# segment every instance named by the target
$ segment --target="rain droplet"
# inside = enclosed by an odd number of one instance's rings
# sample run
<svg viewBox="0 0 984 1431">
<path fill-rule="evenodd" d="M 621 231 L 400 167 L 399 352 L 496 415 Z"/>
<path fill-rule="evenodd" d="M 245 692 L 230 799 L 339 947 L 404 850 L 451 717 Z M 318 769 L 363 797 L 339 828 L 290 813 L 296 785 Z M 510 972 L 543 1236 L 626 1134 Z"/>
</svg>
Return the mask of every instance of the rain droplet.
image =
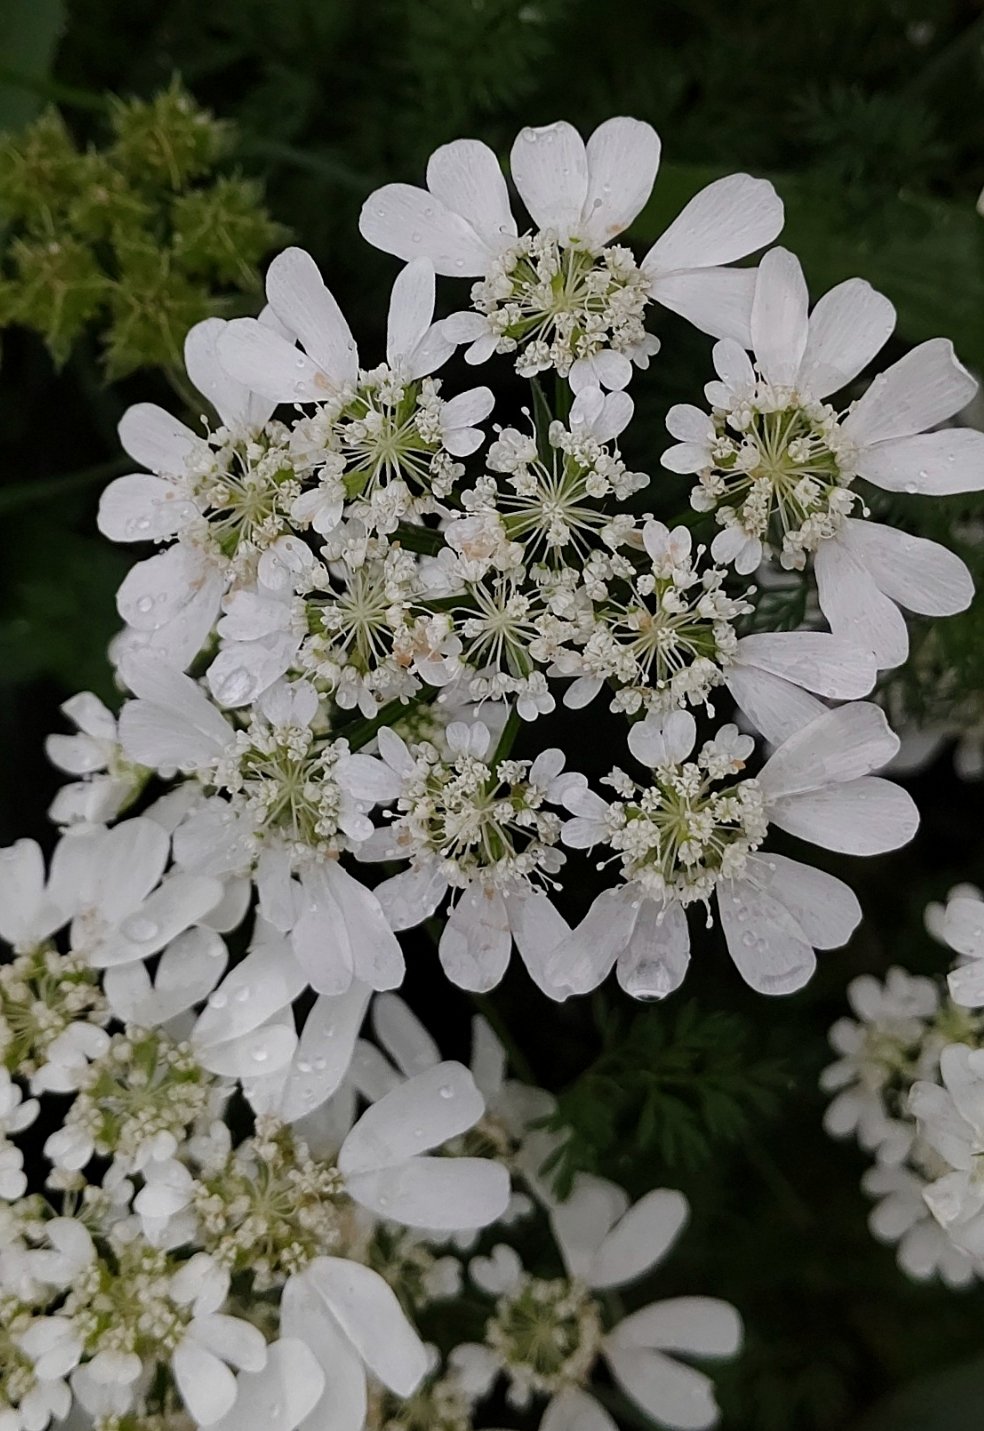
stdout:
<svg viewBox="0 0 984 1431">
<path fill-rule="evenodd" d="M 214 684 L 214 693 L 218 701 L 225 704 L 235 704 L 248 698 L 253 684 L 249 671 L 242 667 L 237 667 L 219 678 Z"/>
<path fill-rule="evenodd" d="M 220 1009 L 226 1007 L 228 1000 L 228 996 L 226 992 L 222 990 L 216 990 L 208 997 L 208 1002 L 211 1007 Z"/>
<path fill-rule="evenodd" d="M 442 1085 L 439 1090 L 440 1097 L 444 1099 L 451 1099 L 454 1095 L 453 1088 L 449 1085 Z"/>
<path fill-rule="evenodd" d="M 234 998 L 237 1003 L 244 1003 L 250 998 L 252 990 L 249 985 L 245 985 L 235 991 Z"/>
<path fill-rule="evenodd" d="M 306 1074 L 312 1072 L 312 1063 L 308 1060 L 298 1060 L 297 1067 L 298 1071 Z"/>
<path fill-rule="evenodd" d="M 327 1068 L 327 1060 L 323 1057 L 318 1057 L 313 1061 L 313 1066 L 316 1071 L 321 1072 Z"/>
<path fill-rule="evenodd" d="M 139 915 L 135 915 L 124 920 L 120 927 L 121 932 L 126 938 L 139 943 L 151 941 L 159 934 L 159 927 L 157 923 Z"/>
<path fill-rule="evenodd" d="M 421 240 L 421 234 L 416 231 L 411 234 L 411 242 L 415 243 L 419 243 Z"/>
<path fill-rule="evenodd" d="M 260 1047 L 253 1050 L 252 1054 L 252 1058 L 255 1062 L 260 1063 L 267 1061 L 268 1057 L 268 1051 L 264 1048 Z"/>
<path fill-rule="evenodd" d="M 749 948 L 756 944 L 756 937 L 754 933 L 750 931 L 746 931 L 742 936 L 741 941 L 742 945 Z"/>
<path fill-rule="evenodd" d="M 153 608 L 155 599 L 147 594 L 136 601 L 136 609 L 143 614 L 149 613 Z"/>
</svg>

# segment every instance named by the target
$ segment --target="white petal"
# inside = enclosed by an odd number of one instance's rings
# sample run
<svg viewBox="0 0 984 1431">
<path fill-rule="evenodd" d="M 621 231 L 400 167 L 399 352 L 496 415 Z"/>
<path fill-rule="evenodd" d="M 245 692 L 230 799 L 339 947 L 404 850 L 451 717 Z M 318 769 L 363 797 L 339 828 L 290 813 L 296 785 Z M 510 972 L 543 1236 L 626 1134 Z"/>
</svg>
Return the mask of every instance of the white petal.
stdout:
<svg viewBox="0 0 984 1431">
<path fill-rule="evenodd" d="M 111 540 L 119 542 L 154 541 L 172 536 L 196 518 L 198 510 L 190 500 L 184 498 L 176 485 L 158 477 L 145 474 L 132 474 L 117 478 L 107 486 L 100 499 L 97 523 L 101 533 Z"/>
<path fill-rule="evenodd" d="M 826 712 L 780 747 L 762 769 L 759 777 L 760 787 L 768 803 L 783 796 L 821 788 L 832 782 L 853 780 L 885 765 L 899 749 L 898 737 L 889 728 L 883 709 L 868 702 L 856 702 Z"/>
<path fill-rule="evenodd" d="M 334 392 L 335 384 L 312 357 L 306 355 L 292 343 L 257 320 L 242 318 L 229 321 L 218 342 L 223 365 L 236 380 L 274 403 L 322 401 Z"/>
<path fill-rule="evenodd" d="M 778 386 L 794 386 L 807 341 L 808 294 L 800 262 L 786 249 L 776 247 L 763 256 L 759 266 L 751 317 L 752 342 L 761 372 L 767 381 Z"/>
<path fill-rule="evenodd" d="M 209 451 L 205 441 L 163 409 L 153 404 L 141 403 L 129 408 L 124 414 L 118 429 L 121 444 L 128 455 L 151 471 L 168 475 L 182 475 L 189 460 Z"/>
<path fill-rule="evenodd" d="M 680 474 L 688 475 L 702 471 L 712 465 L 712 456 L 707 446 L 699 443 L 681 443 L 671 447 L 662 453 L 660 459 L 661 465 L 668 470 Z"/>
<path fill-rule="evenodd" d="M 314 1260 L 304 1274 L 322 1297 L 336 1321 L 375 1376 L 398 1395 L 409 1396 L 426 1373 L 429 1361 L 425 1348 L 408 1321 L 395 1295 L 379 1274 L 369 1268 L 345 1259 L 322 1257 Z"/>
<path fill-rule="evenodd" d="M 772 895 L 785 906 L 814 948 L 825 949 L 839 947 L 847 943 L 862 918 L 861 907 L 852 890 L 842 881 L 826 872 L 778 854 L 770 852 L 760 857 L 754 857 L 749 867 L 749 878 L 757 880 L 761 872 L 762 882 Z"/>
<path fill-rule="evenodd" d="M 647 1194 L 629 1208 L 605 1237 L 583 1275 L 590 1287 L 600 1289 L 619 1287 L 643 1275 L 658 1263 L 678 1236 L 688 1217 L 688 1205 L 685 1197 L 675 1190 L 659 1189 Z"/>
<path fill-rule="evenodd" d="M 942 932 L 946 943 L 958 953 L 977 958 L 984 957 L 984 899 L 967 896 L 951 897 L 946 906 Z"/>
<path fill-rule="evenodd" d="M 939 495 L 976 491 L 984 487 L 984 433 L 968 428 L 949 428 L 941 431 L 880 442 L 861 451 L 856 464 L 860 475 L 888 491 Z"/>
<path fill-rule="evenodd" d="M 590 247 L 600 247 L 628 228 L 641 211 L 651 193 L 660 161 L 660 140 L 654 129 L 647 123 L 629 117 L 616 117 L 603 122 L 590 136 L 586 148 L 588 183 L 579 226 L 580 235 Z"/>
<path fill-rule="evenodd" d="M 243 1079 L 274 1073 L 290 1062 L 297 1045 L 296 1032 L 283 1024 L 267 1024 L 251 1032 L 224 1043 L 196 1048 L 196 1055 L 200 1063 L 210 1071 L 223 1077 Z"/>
<path fill-rule="evenodd" d="M 333 1431 L 363 1431 L 367 1404 L 365 1371 L 361 1361 L 313 1287 L 301 1277 L 290 1277 L 284 1289 L 280 1311 L 280 1325 L 283 1336 L 299 1339 L 313 1352 L 318 1365 L 328 1372 L 320 1398 L 307 1419 L 301 1424 L 301 1431 L 322 1431 L 327 1426 Z"/>
<path fill-rule="evenodd" d="M 821 701 L 785 680 L 767 673 L 756 667 L 736 665 L 728 670 L 725 683 L 748 721 L 771 745 L 779 745 L 828 709 Z"/>
<path fill-rule="evenodd" d="M 299 340 L 308 355 L 338 387 L 355 381 L 358 373 L 358 353 L 351 330 L 312 257 L 301 248 L 291 247 L 279 254 L 271 263 L 265 280 L 268 299 L 278 318 Z"/>
<path fill-rule="evenodd" d="M 271 416 L 272 408 L 269 402 L 256 398 L 250 391 L 226 372 L 219 357 L 219 341 L 226 325 L 220 318 L 209 318 L 193 326 L 186 336 L 184 347 L 185 363 L 189 378 L 195 386 L 214 406 L 223 424 L 233 428 L 261 426 Z"/>
<path fill-rule="evenodd" d="M 750 322 L 755 289 L 756 270 L 752 268 L 696 267 L 655 275 L 650 286 L 650 296 L 665 307 L 683 317 L 701 331 L 718 339 L 732 341 L 745 348 L 751 345 Z"/>
<path fill-rule="evenodd" d="M 154 822 L 142 816 L 121 823 L 106 833 L 100 852 L 100 866 L 96 876 L 94 899 L 100 911 L 107 920 L 115 922 L 136 909 L 158 882 L 166 865 L 170 844 L 167 834 Z"/>
<path fill-rule="evenodd" d="M 608 1180 L 588 1174 L 577 1174 L 571 1195 L 562 1202 L 556 1202 L 548 1209 L 553 1233 L 569 1275 L 584 1281 L 597 1253 L 611 1230 L 628 1209 L 629 1199 L 623 1189 Z M 669 1244 L 682 1224 L 682 1220 L 667 1238 L 665 1246 Z"/>
<path fill-rule="evenodd" d="M 910 436 L 936 425 L 967 405 L 977 390 L 977 383 L 957 360 L 950 340 L 939 338 L 925 342 L 909 352 L 873 381 L 843 425 L 843 432 L 857 443 L 867 446 L 885 439 Z"/>
<path fill-rule="evenodd" d="M 510 207 L 507 187 L 497 156 L 487 145 L 479 141 L 464 139 L 439 147 L 428 160 L 426 177 L 429 191 L 453 213 L 462 217 L 492 252 L 508 245 L 518 232 Z"/>
<path fill-rule="evenodd" d="M 628 947 L 639 913 L 639 902 L 634 890 L 622 888 L 617 890 L 607 890 L 597 897 L 582 921 L 554 950 L 548 965 L 548 975 L 552 986 L 576 994 L 589 992 L 604 980 L 618 957 Z"/>
<path fill-rule="evenodd" d="M 190 926 L 206 915 L 221 897 L 222 887 L 219 881 L 209 877 L 190 875 L 179 872 L 169 874 L 160 885 L 120 926 L 117 936 L 113 934 L 90 951 L 90 962 L 98 968 L 150 957 Z"/>
<path fill-rule="evenodd" d="M 487 1226 L 503 1215 L 509 1202 L 510 1182 L 508 1173 L 502 1165 L 489 1159 L 464 1157 L 415 1157 L 401 1165 L 346 1177 L 346 1191 L 360 1204 L 382 1217 L 394 1219 L 403 1224 L 433 1231 L 461 1231 Z"/>
<path fill-rule="evenodd" d="M 686 915 L 681 905 L 673 904 L 662 907 L 654 900 L 643 900 L 629 945 L 619 958 L 616 967 L 617 979 L 622 988 L 633 997 L 645 1000 L 662 999 L 681 985 L 686 974 L 690 959 L 690 941 Z"/>
<path fill-rule="evenodd" d="M 538 228 L 554 230 L 562 243 L 577 233 L 588 190 L 588 162 L 584 143 L 574 127 L 565 121 L 558 121 L 550 125 L 523 128 L 513 144 L 510 156 L 510 167 L 513 180 L 526 207 Z"/>
<path fill-rule="evenodd" d="M 482 1015 L 474 1015 L 472 1022 L 472 1045 L 471 1070 L 477 1086 L 486 1102 L 498 1097 L 503 1088 L 507 1063 L 506 1051 L 487 1021 Z"/>
<path fill-rule="evenodd" d="M 212 1426 L 230 1412 L 237 1399 L 237 1382 L 231 1371 L 219 1358 L 187 1336 L 175 1350 L 172 1359 L 172 1365 L 178 1389 L 184 1403 L 194 1420 L 201 1426 Z"/>
<path fill-rule="evenodd" d="M 44 893 L 45 877 L 44 859 L 39 845 L 34 840 L 22 839 L 0 850 L 0 932 L 9 943 L 16 943 L 49 931 L 35 931 Z M 58 916 L 53 908 L 52 919 Z"/>
<path fill-rule="evenodd" d="M 433 915 L 446 895 L 448 886 L 438 867 L 425 864 L 419 867 L 411 867 L 391 877 L 375 887 L 373 891 L 392 930 L 402 930 L 414 927 Z"/>
<path fill-rule="evenodd" d="M 304 973 L 295 962 L 284 959 L 282 945 L 272 942 L 253 949 L 231 972 L 211 997 L 196 1023 L 192 1037 L 198 1046 L 216 1044 L 249 1032 L 289 1005 L 306 987 Z"/>
<path fill-rule="evenodd" d="M 627 739 L 629 750 L 637 760 L 653 769 L 675 765 L 685 760 L 692 750 L 696 737 L 696 722 L 689 711 L 675 710 L 665 714 L 652 713 L 630 727 Z"/>
<path fill-rule="evenodd" d="M 484 1101 L 467 1069 L 455 1062 L 444 1062 L 426 1070 L 394 1088 L 365 1112 L 347 1137 L 338 1156 L 338 1167 L 345 1177 L 395 1165 L 446 1142 L 474 1126 L 484 1112 Z"/>
<path fill-rule="evenodd" d="M 503 897 L 498 891 L 471 886 L 462 892 L 446 924 L 439 943 L 439 954 L 442 966 L 449 979 L 460 987 L 476 992 L 486 992 L 500 982 L 509 961 L 512 939 L 508 915 Z"/>
<path fill-rule="evenodd" d="M 686 206 L 649 252 L 643 261 L 642 268 L 654 277 L 671 271 L 729 264 L 771 242 L 778 234 L 783 224 L 783 206 L 771 183 L 743 174 L 734 174 L 715 181 L 699 192 Z"/>
<path fill-rule="evenodd" d="M 214 756 L 221 755 L 232 739 L 232 731 L 225 719 L 193 680 L 181 673 L 165 666 L 150 656 L 134 656 L 128 658 L 121 667 L 121 674 L 128 687 L 143 702 L 160 709 L 162 715 L 172 717 L 176 730 L 187 729 L 189 742 L 194 741 L 196 749 L 207 750 Z M 156 765 L 159 760 L 142 761 L 140 754 L 130 748 L 125 737 L 124 718 L 134 711 L 134 702 L 123 707 L 120 718 L 120 738 L 126 752 L 142 763 Z M 172 763 L 182 764 L 184 760 L 180 759 Z"/>
<path fill-rule="evenodd" d="M 609 1344 L 625 1348 L 633 1347 L 687 1353 L 699 1356 L 732 1356 L 739 1350 L 742 1338 L 742 1322 L 735 1308 L 723 1301 L 703 1296 L 685 1296 L 667 1300 L 644 1307 L 621 1321 L 609 1336 Z"/>
<path fill-rule="evenodd" d="M 950 615 L 966 609 L 974 596 L 973 580 L 964 562 L 941 544 L 874 522 L 848 521 L 847 538 L 852 555 L 863 564 L 883 594 L 906 609 L 930 616 Z"/>
<path fill-rule="evenodd" d="M 624 1350 L 614 1346 L 606 1347 L 605 1355 L 616 1383 L 645 1411 L 663 1425 L 678 1431 L 699 1431 L 714 1424 L 719 1416 L 712 1383 L 707 1376 L 658 1352 L 641 1349 Z"/>
<path fill-rule="evenodd" d="M 836 538 L 822 543 L 816 554 L 814 565 L 820 607 L 835 634 L 844 636 L 871 652 L 880 669 L 893 668 L 903 663 L 908 655 L 909 642 L 906 624 L 896 604 L 881 592 L 875 581 L 845 540 Z"/>
<path fill-rule="evenodd" d="M 838 284 L 818 301 L 809 319 L 808 339 L 797 378 L 799 392 L 812 398 L 824 398 L 851 382 L 882 348 L 895 327 L 895 310 L 891 302 L 862 279 L 854 278 Z"/>
<path fill-rule="evenodd" d="M 440 1053 L 437 1045 L 420 1021 L 401 997 L 392 993 L 381 993 L 372 1002 L 372 1024 L 376 1036 L 404 1074 L 409 1078 L 440 1063 Z"/>
<path fill-rule="evenodd" d="M 373 893 L 334 861 L 327 861 L 326 878 L 345 927 L 352 951 L 352 969 L 355 977 L 375 990 L 400 986 L 404 974 L 404 959 L 400 945 Z"/>
<path fill-rule="evenodd" d="M 396 369 L 416 349 L 431 325 L 435 301 L 435 276 L 433 266 L 425 259 L 418 259 L 406 265 L 394 283 L 391 293 L 387 326 L 387 362 Z"/>
<path fill-rule="evenodd" d="M 918 827 L 919 813 L 911 797 L 900 787 L 876 776 L 859 779 L 775 801 L 769 804 L 769 821 L 784 830 L 825 848 L 845 853 L 868 855 L 895 849 L 911 840 Z"/>
<path fill-rule="evenodd" d="M 365 202 L 359 218 L 359 232 L 372 245 L 407 261 L 420 257 L 429 258 L 438 274 L 462 277 L 479 277 L 485 274 L 494 252 L 466 220 L 428 191 L 405 184 L 389 184 L 375 191 Z"/>
<path fill-rule="evenodd" d="M 540 1423 L 539 1431 L 618 1431 L 616 1424 L 606 1410 L 591 1396 L 577 1388 L 569 1387 L 558 1392 L 551 1400 Z"/>
<path fill-rule="evenodd" d="M 270 1346 L 265 1367 L 260 1372 L 241 1372 L 238 1379 L 238 1395 L 235 1406 L 215 1427 L 215 1431 L 294 1431 L 318 1403 L 325 1383 L 325 1376 L 313 1353 L 300 1339 L 282 1338 Z M 338 1431 L 349 1431 L 340 1425 Z"/>
<path fill-rule="evenodd" d="M 717 894 L 722 927 L 731 956 L 743 979 L 758 992 L 770 995 L 788 994 L 801 988 L 813 974 L 816 964 L 814 950 L 790 912 L 771 894 L 758 890 L 745 879 L 719 883 Z"/>
<path fill-rule="evenodd" d="M 825 697 L 842 700 L 855 700 L 869 693 L 874 685 L 877 673 L 872 654 L 848 639 L 823 632 L 772 632 L 753 634 L 739 640 L 736 655 L 738 663 L 744 666 L 751 665 Z"/>
<path fill-rule="evenodd" d="M 349 1069 L 357 1037 L 371 992 L 365 985 L 354 982 L 346 993 L 335 997 L 322 996 L 316 1000 L 306 1019 L 277 1112 L 286 1122 L 294 1122 L 321 1107 L 338 1088 Z"/>
<path fill-rule="evenodd" d="M 704 446 L 715 440 L 715 431 L 710 416 L 704 411 L 691 404 L 676 404 L 669 409 L 666 419 L 667 431 L 679 442 Z M 749 362 L 743 350 L 739 349 L 744 359 Z"/>
<path fill-rule="evenodd" d="M 570 926 L 555 907 L 548 896 L 540 893 L 529 894 L 511 893 L 508 900 L 508 912 L 511 930 L 524 965 L 537 986 L 550 997 L 557 999 L 565 997 L 565 993 L 554 987 L 552 976 L 552 957 L 554 951 L 571 932 Z"/>
<path fill-rule="evenodd" d="M 192 1330 L 195 1341 L 204 1346 L 216 1356 L 235 1367 L 254 1372 L 262 1369 L 267 1359 L 267 1345 L 262 1332 L 255 1326 L 238 1317 L 215 1313 L 195 1317 Z"/>
<path fill-rule="evenodd" d="M 483 386 L 470 389 L 456 395 L 445 402 L 441 411 L 441 419 L 442 431 L 446 434 L 457 428 L 469 428 L 485 419 L 492 411 L 495 401 L 494 395 L 488 387 Z"/>
</svg>

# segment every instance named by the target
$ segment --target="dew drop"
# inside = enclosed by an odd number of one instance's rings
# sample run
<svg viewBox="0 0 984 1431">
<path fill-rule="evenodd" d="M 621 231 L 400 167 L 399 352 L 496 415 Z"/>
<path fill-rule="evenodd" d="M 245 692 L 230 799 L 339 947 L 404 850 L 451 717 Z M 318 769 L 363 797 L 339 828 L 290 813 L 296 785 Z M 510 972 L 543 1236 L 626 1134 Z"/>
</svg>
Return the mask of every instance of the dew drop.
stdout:
<svg viewBox="0 0 984 1431">
<path fill-rule="evenodd" d="M 756 937 L 754 933 L 750 931 L 745 931 L 742 936 L 741 941 L 742 945 L 748 948 L 750 948 L 756 944 Z"/>
<path fill-rule="evenodd" d="M 227 993 L 221 990 L 216 990 L 208 997 L 208 1002 L 211 1007 L 220 1009 L 226 1007 L 228 1001 L 228 997 Z"/>
<path fill-rule="evenodd" d="M 913 482 L 905 483 L 904 491 L 910 495 L 914 495 L 918 493 L 918 488 L 917 484 Z"/>
<path fill-rule="evenodd" d="M 442 1085 L 439 1090 L 440 1097 L 444 1099 L 450 1099 L 454 1096 L 453 1089 L 450 1085 Z"/>
<path fill-rule="evenodd" d="M 135 915 L 124 920 L 120 927 L 121 932 L 126 938 L 138 943 L 148 942 L 156 938 L 159 932 L 159 927 L 157 923 L 141 916 Z"/>
<path fill-rule="evenodd" d="M 143 614 L 149 613 L 153 608 L 155 599 L 147 594 L 136 601 L 136 609 Z"/>
<path fill-rule="evenodd" d="M 219 678 L 215 683 L 214 692 L 217 700 L 225 704 L 233 704 L 248 699 L 253 683 L 249 671 L 242 667 L 237 667 Z"/>
<path fill-rule="evenodd" d="M 264 1048 L 260 1047 L 253 1050 L 252 1054 L 252 1058 L 255 1062 L 260 1063 L 266 1062 L 268 1058 L 268 1051 Z"/>
<path fill-rule="evenodd" d="M 234 998 L 236 1002 L 241 1004 L 246 1002 L 250 998 L 252 991 L 250 985 L 245 985 L 235 991 Z"/>
<path fill-rule="evenodd" d="M 313 1062 L 313 1067 L 316 1071 L 321 1072 L 327 1068 L 327 1060 L 323 1057 L 318 1057 Z"/>
<path fill-rule="evenodd" d="M 312 1072 L 312 1063 L 305 1059 L 298 1061 L 297 1066 L 298 1071 L 305 1074 Z"/>
<path fill-rule="evenodd" d="M 421 239 L 421 234 L 416 231 L 411 234 L 411 242 L 415 243 L 420 243 Z"/>
</svg>

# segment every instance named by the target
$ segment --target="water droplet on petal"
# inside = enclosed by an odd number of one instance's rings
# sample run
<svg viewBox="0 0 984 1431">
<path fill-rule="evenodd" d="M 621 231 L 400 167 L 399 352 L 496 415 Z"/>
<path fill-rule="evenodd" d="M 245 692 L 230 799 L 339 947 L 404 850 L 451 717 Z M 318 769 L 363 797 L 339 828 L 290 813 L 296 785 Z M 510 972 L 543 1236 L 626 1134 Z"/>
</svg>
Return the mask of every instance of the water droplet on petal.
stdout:
<svg viewBox="0 0 984 1431">
<path fill-rule="evenodd" d="M 297 1062 L 297 1068 L 299 1072 L 306 1074 L 312 1072 L 312 1063 L 308 1060 L 304 1059 Z"/>
<path fill-rule="evenodd" d="M 124 920 L 120 926 L 120 930 L 124 937 L 138 943 L 148 942 L 156 938 L 159 933 L 159 925 L 153 921 L 138 915 L 134 915 Z"/>
<path fill-rule="evenodd" d="M 136 609 L 143 614 L 149 613 L 152 609 L 154 605 L 154 598 L 148 595 L 145 595 L 137 600 L 136 605 Z"/>
<path fill-rule="evenodd" d="M 453 1088 L 449 1085 L 442 1085 L 439 1090 L 440 1097 L 444 1099 L 451 1099 L 454 1095 Z"/>
<path fill-rule="evenodd" d="M 209 996 L 208 1001 L 210 1006 L 220 1009 L 226 1007 L 228 1000 L 228 996 L 226 992 L 222 990 L 216 990 Z"/>
<path fill-rule="evenodd" d="M 235 991 L 234 997 L 235 1001 L 241 1004 L 246 1002 L 250 998 L 252 990 L 249 985 L 245 985 Z"/>
<path fill-rule="evenodd" d="M 268 1057 L 268 1051 L 264 1048 L 260 1047 L 253 1050 L 251 1057 L 255 1062 L 260 1063 L 267 1061 Z"/>
</svg>

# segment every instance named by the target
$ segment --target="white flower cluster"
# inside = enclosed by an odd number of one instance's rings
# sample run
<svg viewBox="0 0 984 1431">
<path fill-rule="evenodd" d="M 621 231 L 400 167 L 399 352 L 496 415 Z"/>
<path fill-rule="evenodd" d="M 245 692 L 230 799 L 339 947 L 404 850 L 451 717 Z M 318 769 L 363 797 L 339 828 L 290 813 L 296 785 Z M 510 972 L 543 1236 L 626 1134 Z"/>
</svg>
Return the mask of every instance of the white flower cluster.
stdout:
<svg viewBox="0 0 984 1431">
<path fill-rule="evenodd" d="M 715 1418 L 708 1379 L 668 1354 L 728 1355 L 740 1335 L 732 1309 L 698 1297 L 651 1305 L 619 1321 L 606 1291 L 645 1273 L 669 1246 L 685 1215 L 678 1195 L 654 1192 L 631 1208 L 614 1185 L 583 1179 L 562 1207 L 543 1178 L 550 1096 L 505 1080 L 501 1049 L 480 1023 L 472 1072 L 445 1061 L 395 993 L 406 973 L 401 932 L 426 926 L 450 981 L 483 994 L 503 978 L 514 946 L 537 987 L 556 1001 L 593 989 L 613 970 L 631 996 L 658 1000 L 680 985 L 690 961 L 689 907 L 715 908 L 738 973 L 758 992 L 783 995 L 809 980 L 818 950 L 846 943 L 862 912 L 842 880 L 771 849 L 775 830 L 843 854 L 873 855 L 905 843 L 919 822 L 910 796 L 877 773 L 899 750 L 881 706 L 863 699 L 907 651 L 905 609 L 936 616 L 965 608 L 973 590 L 964 564 L 938 545 L 868 520 L 860 482 L 931 494 L 984 488 L 984 433 L 936 428 L 975 390 L 943 339 L 924 344 L 835 408 L 892 329 L 892 306 L 858 279 L 834 289 L 808 316 L 804 278 L 791 254 L 773 248 L 758 267 L 731 266 L 776 239 L 783 209 L 770 184 L 739 173 L 699 192 L 641 260 L 614 242 L 645 207 L 659 167 L 659 140 L 648 124 L 616 117 L 583 140 L 569 123 L 522 131 L 509 174 L 531 220 L 520 233 L 498 158 L 481 142 L 458 140 L 431 156 L 426 189 L 390 184 L 368 198 L 359 227 L 369 242 L 408 261 L 392 287 L 384 362 L 363 367 L 350 328 L 310 255 L 290 248 L 271 263 L 261 316 L 197 324 L 184 349 L 189 379 L 213 411 L 197 431 L 149 403 L 128 410 L 119 436 L 140 469 L 109 484 L 98 517 L 106 537 L 145 548 L 117 593 L 124 628 L 110 652 L 125 699 L 118 719 L 87 692 L 64 707 L 78 733 L 50 738 L 51 759 L 72 776 L 50 812 L 63 831 L 49 865 L 30 840 L 0 852 L 0 931 L 14 952 L 0 967 L 0 1431 L 42 1431 L 52 1417 L 108 1431 L 461 1428 L 500 1373 L 515 1404 L 544 1397 L 543 1431 L 611 1431 L 611 1417 L 588 1391 L 599 1365 L 645 1411 L 670 1426 L 702 1428 Z M 664 467 L 691 477 L 691 506 L 673 511 L 675 486 L 631 469 L 619 447 L 635 412 L 626 385 L 659 351 L 645 321 L 664 307 L 716 339 L 709 408 L 672 408 Z M 533 1277 L 504 1245 L 472 1262 L 473 1281 L 494 1298 L 481 1343 L 438 1365 L 408 1319 L 458 1285 L 458 1252 L 486 1225 L 547 1207 L 565 1270 Z M 605 690 L 590 717 L 623 729 L 630 772 L 615 764 L 597 789 L 539 734 L 559 704 L 582 712 Z M 505 353 L 532 384 L 529 405 L 486 432 L 494 393 L 435 376 L 462 344 L 472 365 Z M 799 630 L 772 630 L 759 592 L 776 563 L 816 598 Z M 46 1192 L 31 1191 L 18 1142 L 47 1093 L 67 1100 L 45 1127 Z M 435 322 L 436 276 L 473 279 L 469 306 Z M 570 894 L 595 866 L 603 888 L 577 924 Z M 358 1037 L 370 1003 L 375 1042 Z"/>
<path fill-rule="evenodd" d="M 931 932 L 965 957 L 950 973 L 947 992 L 935 980 L 892 967 L 883 982 L 865 974 L 849 985 L 848 996 L 855 1018 L 840 1019 L 830 1030 L 830 1043 L 840 1057 L 823 1072 L 821 1086 L 834 1095 L 824 1119 L 827 1130 L 835 1137 L 854 1136 L 876 1162 L 863 1179 L 864 1190 L 878 1200 L 869 1221 L 877 1239 L 896 1244 L 899 1264 L 910 1276 L 922 1280 L 937 1276 L 954 1288 L 984 1278 L 984 1072 L 984 964 L 984 903 L 976 893 L 956 890 L 945 908 L 929 906 L 926 923 Z"/>
</svg>

